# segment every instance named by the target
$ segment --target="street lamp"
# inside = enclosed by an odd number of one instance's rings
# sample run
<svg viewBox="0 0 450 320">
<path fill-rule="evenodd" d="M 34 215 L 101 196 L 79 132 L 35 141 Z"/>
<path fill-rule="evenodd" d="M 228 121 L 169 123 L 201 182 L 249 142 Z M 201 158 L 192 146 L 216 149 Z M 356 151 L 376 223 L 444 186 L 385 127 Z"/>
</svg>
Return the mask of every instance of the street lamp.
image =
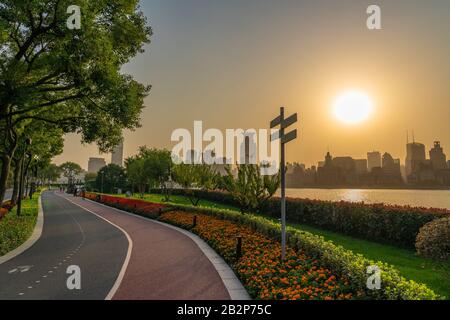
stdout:
<svg viewBox="0 0 450 320">
<path fill-rule="evenodd" d="M 20 216 L 21 214 L 21 208 L 23 193 L 24 173 L 25 165 L 24 167 L 25 161 L 25 155 L 26 157 L 28 147 L 32 144 L 32 140 L 28 137 L 25 141 L 25 146 L 21 163 L 20 177 L 19 188 L 19 194 L 17 206 L 17 215 Z"/>
</svg>

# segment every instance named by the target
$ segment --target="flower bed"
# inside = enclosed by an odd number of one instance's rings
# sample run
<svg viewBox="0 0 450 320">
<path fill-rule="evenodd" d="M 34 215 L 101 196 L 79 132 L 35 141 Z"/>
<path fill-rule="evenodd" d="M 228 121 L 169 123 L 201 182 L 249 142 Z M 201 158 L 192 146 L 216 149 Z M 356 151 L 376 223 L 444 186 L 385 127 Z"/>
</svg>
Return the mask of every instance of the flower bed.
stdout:
<svg viewBox="0 0 450 320">
<path fill-rule="evenodd" d="M 334 202 L 293 198 L 288 198 L 286 205 L 287 222 L 304 224 L 361 238 L 382 243 L 386 243 L 401 247 L 414 249 L 416 238 L 421 228 L 426 224 L 432 221 L 446 217 L 450 217 L 450 211 L 446 210 L 430 208 L 420 208 L 405 206 L 396 206 L 380 204 L 372 204 L 341 202 Z M 228 192 L 212 192 L 196 190 L 200 198 L 225 204 L 237 206 L 236 202 Z M 266 204 L 261 213 L 266 216 L 279 219 L 280 211 L 280 198 L 271 198 Z M 171 194 L 185 195 L 185 191 L 181 189 L 173 189 Z M 156 193 L 160 191 L 151 190 Z"/>
<path fill-rule="evenodd" d="M 162 204 L 158 204 L 149 202 L 142 200 L 133 199 L 116 197 L 112 196 L 92 193 L 85 193 L 85 198 L 105 204 L 114 207 L 137 214 L 148 217 L 153 218 L 157 217 L 159 214 L 168 209 L 168 207 Z"/>
<path fill-rule="evenodd" d="M 288 258 L 284 264 L 279 259 L 281 253 L 279 243 L 247 227 L 240 226 L 230 221 L 222 220 L 202 214 L 197 214 L 197 225 L 190 230 L 208 242 L 234 269 L 252 297 L 258 299 L 278 300 L 282 299 L 297 300 L 324 300 L 349 299 L 353 297 L 348 281 L 342 277 L 338 277 L 329 270 L 320 266 L 319 262 L 301 251 L 297 252 L 290 247 L 287 252 Z M 159 219 L 162 221 L 187 228 L 192 224 L 194 214 L 181 211 L 164 213 Z M 236 238 L 239 235 L 243 237 L 242 258 L 236 260 Z"/>
</svg>

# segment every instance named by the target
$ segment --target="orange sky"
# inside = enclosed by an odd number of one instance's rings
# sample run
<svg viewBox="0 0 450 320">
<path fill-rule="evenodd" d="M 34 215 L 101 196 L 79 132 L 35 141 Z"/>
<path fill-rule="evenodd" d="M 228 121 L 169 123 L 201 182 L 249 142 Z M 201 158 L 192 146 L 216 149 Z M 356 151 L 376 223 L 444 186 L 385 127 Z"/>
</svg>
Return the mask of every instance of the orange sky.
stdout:
<svg viewBox="0 0 450 320">
<path fill-rule="evenodd" d="M 285 105 L 288 113 L 298 112 L 300 117 L 300 138 L 288 147 L 288 160 L 301 162 L 310 165 L 322 160 L 328 148 L 335 155 L 348 155 L 362 159 L 371 150 L 387 151 L 404 161 L 405 153 L 406 131 L 414 129 L 416 138 L 430 149 L 434 140 L 440 140 L 450 159 L 450 40 L 450 2 L 446 0 L 419 1 L 411 0 L 381 1 L 383 30 L 369 31 L 366 26 L 366 7 L 375 1 L 340 0 L 292 1 L 249 0 L 245 1 L 171 0 L 143 1 L 143 9 L 155 31 L 152 43 L 144 54 L 125 67 L 124 71 L 134 75 L 139 81 L 153 85 L 153 89 L 146 101 L 147 108 L 142 117 L 142 128 L 125 134 L 125 155 L 130 156 L 142 145 L 171 148 L 170 135 L 175 128 L 193 128 L 193 120 L 203 120 L 205 128 L 267 128 L 270 120 L 275 117 L 280 105 Z M 375 112 L 370 119 L 358 125 L 348 126 L 336 120 L 332 113 L 332 103 L 337 96 L 348 89 L 356 89 L 366 92 L 375 102 Z M 66 139 L 65 151 L 54 162 L 76 161 L 86 168 L 89 156 L 98 156 L 96 146 L 81 146 L 77 136 L 69 135 Z M 109 161 L 110 155 L 102 155 Z"/>
</svg>

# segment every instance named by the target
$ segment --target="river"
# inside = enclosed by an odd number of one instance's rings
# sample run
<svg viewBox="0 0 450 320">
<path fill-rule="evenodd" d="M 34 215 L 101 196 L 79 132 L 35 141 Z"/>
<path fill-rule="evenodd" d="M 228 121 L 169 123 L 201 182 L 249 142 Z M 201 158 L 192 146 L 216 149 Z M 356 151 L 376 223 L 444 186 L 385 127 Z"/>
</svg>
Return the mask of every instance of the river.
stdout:
<svg viewBox="0 0 450 320">
<path fill-rule="evenodd" d="M 382 189 L 286 189 L 287 197 L 300 198 L 305 198 L 330 201 L 343 201 L 373 203 L 382 203 L 396 205 L 408 205 L 418 207 L 426 207 L 450 209 L 450 190 L 404 190 Z"/>
</svg>

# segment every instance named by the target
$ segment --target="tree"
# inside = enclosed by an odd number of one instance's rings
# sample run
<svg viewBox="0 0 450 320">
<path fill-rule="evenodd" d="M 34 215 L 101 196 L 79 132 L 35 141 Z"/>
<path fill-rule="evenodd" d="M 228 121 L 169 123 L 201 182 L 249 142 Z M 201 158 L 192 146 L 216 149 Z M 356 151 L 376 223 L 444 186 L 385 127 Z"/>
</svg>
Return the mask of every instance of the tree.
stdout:
<svg viewBox="0 0 450 320">
<path fill-rule="evenodd" d="M 126 181 L 126 174 L 124 169 L 120 166 L 113 164 L 103 167 L 98 173 L 96 179 L 96 185 L 97 189 L 104 193 L 116 193 L 117 189 L 121 189 L 125 187 Z"/>
<path fill-rule="evenodd" d="M 61 172 L 62 171 L 64 177 L 68 178 L 68 182 L 69 188 L 70 188 L 74 186 L 76 182 L 75 180 L 77 175 L 81 174 L 83 171 L 81 167 L 77 163 L 71 162 L 65 162 L 67 163 L 63 163 L 60 167 Z"/>
<path fill-rule="evenodd" d="M 239 165 L 238 168 L 237 176 L 234 176 L 229 166 L 227 169 L 228 174 L 224 180 L 225 188 L 239 204 L 242 213 L 250 211 L 260 211 L 266 202 L 275 194 L 279 187 L 280 183 L 280 176 L 279 174 L 272 176 L 265 176 L 261 175 L 260 166 L 258 165 Z"/>
<path fill-rule="evenodd" d="M 28 181 L 30 180 L 29 173 L 30 167 L 34 173 L 35 179 L 39 169 L 49 165 L 51 160 L 53 157 L 62 153 L 64 144 L 62 130 L 45 123 L 33 122 L 23 129 L 23 134 L 18 140 L 18 144 L 17 149 L 12 159 L 14 168 L 13 173 L 13 193 L 11 199 L 13 203 L 17 203 L 19 192 L 20 177 L 22 177 Z M 30 195 L 32 195 L 32 188 L 30 188 Z M 27 139 L 31 144 L 27 144 Z M 34 187 L 35 181 L 32 182 Z M 24 171 L 22 174 L 22 168 Z"/>
<path fill-rule="evenodd" d="M 61 174 L 61 169 L 56 165 L 52 163 L 43 166 L 37 175 L 41 182 L 48 185 L 52 183 L 57 181 Z"/>
<path fill-rule="evenodd" d="M 170 199 L 169 189 L 167 187 L 167 183 L 171 174 L 171 170 L 173 165 L 170 151 L 166 150 L 150 149 L 143 147 L 140 151 L 144 159 L 144 169 L 143 173 L 151 187 L 155 187 L 161 189 L 164 196 L 164 199 L 167 203 Z"/>
<path fill-rule="evenodd" d="M 129 182 L 132 186 L 132 191 L 134 194 L 134 188 L 137 187 L 141 198 L 144 198 L 145 189 L 147 185 L 148 179 L 144 174 L 145 160 L 141 155 L 136 155 L 138 156 L 131 157 L 125 160 L 125 169 L 127 178 Z"/>
<path fill-rule="evenodd" d="M 198 206 L 201 198 L 197 190 L 206 191 L 213 190 L 217 188 L 219 181 L 220 176 L 215 171 L 210 165 L 202 164 L 204 165 L 196 165 L 186 164 L 182 163 L 174 166 L 173 171 L 173 177 L 174 181 L 183 187 L 189 199 L 194 206 Z"/>
<path fill-rule="evenodd" d="M 100 189 L 97 189 L 97 178 L 98 174 L 96 173 L 87 173 L 85 176 L 84 180 L 85 182 L 85 186 L 86 190 L 90 191 L 94 191 L 94 190 L 98 191 Z"/>
<path fill-rule="evenodd" d="M 76 4 L 81 8 L 82 18 L 82 25 L 80 29 L 70 30 L 67 26 L 67 8 L 74 3 L 68 0 L 51 0 L 29 1 L 3 0 L 0 7 L 0 126 L 3 132 L 0 150 L 2 165 L 0 173 L 0 203 L 3 199 L 11 162 L 25 127 L 33 121 L 51 124 L 67 133 L 76 132 L 81 134 L 83 143 L 97 143 L 101 151 L 110 151 L 120 142 L 122 129 L 133 129 L 138 127 L 144 99 L 151 88 L 135 81 L 131 76 L 121 73 L 121 67 L 137 54 L 143 51 L 144 44 L 148 43 L 152 32 L 139 8 L 139 0 L 92 1 L 86 0 L 77 0 Z"/>
</svg>

